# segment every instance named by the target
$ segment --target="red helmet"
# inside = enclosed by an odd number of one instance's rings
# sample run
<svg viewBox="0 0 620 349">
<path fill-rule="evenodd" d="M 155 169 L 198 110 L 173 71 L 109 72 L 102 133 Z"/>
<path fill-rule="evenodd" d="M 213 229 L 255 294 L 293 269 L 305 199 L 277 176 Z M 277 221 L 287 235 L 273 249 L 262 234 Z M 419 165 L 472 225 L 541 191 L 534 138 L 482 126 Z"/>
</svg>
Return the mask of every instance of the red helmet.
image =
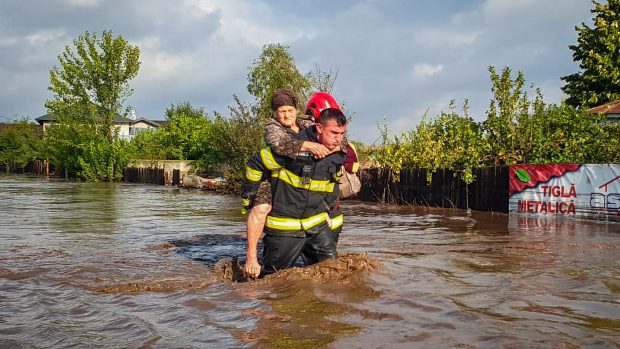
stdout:
<svg viewBox="0 0 620 349">
<path fill-rule="evenodd" d="M 333 108 L 342 111 L 340 106 L 333 96 L 326 92 L 317 92 L 311 96 L 307 103 L 305 113 L 307 115 L 312 119 L 316 119 L 319 115 L 322 110 L 329 108 Z"/>
</svg>

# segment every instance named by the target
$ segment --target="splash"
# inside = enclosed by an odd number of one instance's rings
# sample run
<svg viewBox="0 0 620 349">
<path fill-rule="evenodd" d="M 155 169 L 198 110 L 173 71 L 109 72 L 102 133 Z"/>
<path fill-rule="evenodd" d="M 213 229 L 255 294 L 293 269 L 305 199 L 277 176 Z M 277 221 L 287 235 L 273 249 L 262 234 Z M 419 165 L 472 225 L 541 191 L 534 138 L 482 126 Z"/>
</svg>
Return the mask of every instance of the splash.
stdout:
<svg viewBox="0 0 620 349">
<path fill-rule="evenodd" d="M 368 256 L 368 253 L 341 253 L 338 258 L 328 260 L 312 265 L 305 267 L 296 267 L 283 270 L 256 281 L 259 282 L 268 282 L 276 280 L 294 281 L 305 280 L 310 280 L 322 283 L 330 283 L 335 282 L 342 283 L 346 283 L 355 277 L 363 275 L 371 271 L 379 269 L 380 263 L 376 260 Z M 223 281 L 243 282 L 249 281 L 244 274 L 243 269 L 243 264 L 237 257 L 231 258 L 223 258 L 218 261 L 214 268 L 214 272 L 218 280 Z"/>
</svg>

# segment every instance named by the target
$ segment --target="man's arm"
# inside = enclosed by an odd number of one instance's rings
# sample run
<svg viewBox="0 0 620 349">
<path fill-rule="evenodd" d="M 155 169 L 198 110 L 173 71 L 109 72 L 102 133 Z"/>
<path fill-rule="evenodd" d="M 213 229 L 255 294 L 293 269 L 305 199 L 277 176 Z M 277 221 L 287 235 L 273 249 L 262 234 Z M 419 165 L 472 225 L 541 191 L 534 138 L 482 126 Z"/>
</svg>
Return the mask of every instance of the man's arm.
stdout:
<svg viewBox="0 0 620 349">
<path fill-rule="evenodd" d="M 273 153 L 270 148 L 265 148 L 250 158 L 246 166 L 246 176 L 242 191 L 243 213 L 250 211 L 248 218 L 248 226 L 257 225 L 259 220 L 255 214 L 255 210 L 251 210 L 255 196 L 263 178 L 268 175 L 273 171 L 278 171 L 286 162 L 286 158 Z M 258 262 L 257 251 L 258 242 L 262 231 L 254 229 L 246 229 L 247 233 L 247 243 L 245 273 L 248 277 L 255 278 L 259 276 L 261 268 Z M 258 205 L 257 210 L 261 207 L 266 205 Z M 264 212 L 265 216 L 269 212 Z"/>
<path fill-rule="evenodd" d="M 246 210 L 252 207 L 253 202 L 252 202 L 262 179 L 270 175 L 271 172 L 278 170 L 286 164 L 287 160 L 286 158 L 277 154 L 273 153 L 270 147 L 267 147 L 252 156 L 248 161 L 246 165 L 245 181 L 242 187 L 242 202 L 243 206 L 242 213 Z"/>
</svg>

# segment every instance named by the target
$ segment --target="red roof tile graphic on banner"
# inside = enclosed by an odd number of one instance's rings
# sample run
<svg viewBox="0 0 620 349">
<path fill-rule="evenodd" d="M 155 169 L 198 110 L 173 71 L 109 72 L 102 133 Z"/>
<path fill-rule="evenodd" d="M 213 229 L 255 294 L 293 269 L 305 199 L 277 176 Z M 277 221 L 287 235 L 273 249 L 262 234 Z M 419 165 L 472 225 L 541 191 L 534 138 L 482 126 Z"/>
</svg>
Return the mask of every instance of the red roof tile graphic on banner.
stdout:
<svg viewBox="0 0 620 349">
<path fill-rule="evenodd" d="M 535 188 L 538 184 L 548 182 L 550 179 L 561 176 L 568 171 L 575 171 L 579 169 L 580 165 L 578 164 L 561 164 L 535 165 L 523 164 L 521 165 L 514 165 L 510 166 L 509 177 L 509 196 L 522 191 L 526 188 Z"/>
</svg>

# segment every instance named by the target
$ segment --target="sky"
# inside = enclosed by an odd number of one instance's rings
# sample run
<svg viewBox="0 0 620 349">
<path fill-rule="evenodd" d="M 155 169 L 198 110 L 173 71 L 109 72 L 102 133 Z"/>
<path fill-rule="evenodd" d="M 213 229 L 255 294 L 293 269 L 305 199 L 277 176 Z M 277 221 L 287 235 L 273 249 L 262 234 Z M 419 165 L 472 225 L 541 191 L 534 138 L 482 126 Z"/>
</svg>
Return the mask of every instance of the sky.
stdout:
<svg viewBox="0 0 620 349">
<path fill-rule="evenodd" d="M 488 67 L 493 65 L 499 73 L 504 67 L 523 72 L 526 82 L 540 88 L 547 103 L 559 103 L 563 98 L 561 77 L 577 72 L 579 68 L 568 46 L 576 43 L 575 25 L 590 24 L 592 3 L 586 0 L 251 0 L 0 0 L 0 122 L 23 118 L 33 119 L 46 113 L 45 101 L 54 97 L 49 90 L 51 68 L 59 65 L 58 56 L 82 34 L 110 30 L 141 49 L 141 67 L 137 77 L 129 83 L 134 92 L 124 103 L 135 109 L 137 116 L 164 121 L 166 108 L 186 102 L 213 115 L 214 110 L 228 116 L 228 105 L 234 105 L 233 93 L 246 103 L 255 100 L 247 91 L 249 69 L 267 44 L 276 43 L 287 45 L 299 71 L 304 74 L 319 69 L 338 73 L 332 93 L 351 118 L 348 138 L 370 144 L 380 141 L 379 125 L 385 119 L 394 134 L 412 130 L 423 117 L 431 118 L 447 110 L 451 99 L 460 107 L 467 98 L 470 108 L 469 114 L 477 121 L 483 120 L 492 95 Z"/>
</svg>

